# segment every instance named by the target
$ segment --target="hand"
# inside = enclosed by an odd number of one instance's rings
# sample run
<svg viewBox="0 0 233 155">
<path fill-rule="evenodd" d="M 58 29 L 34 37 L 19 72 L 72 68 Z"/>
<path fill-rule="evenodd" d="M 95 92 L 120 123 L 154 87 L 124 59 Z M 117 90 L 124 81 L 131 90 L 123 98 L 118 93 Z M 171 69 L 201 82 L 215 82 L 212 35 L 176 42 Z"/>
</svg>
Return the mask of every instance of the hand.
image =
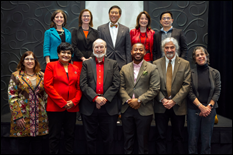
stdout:
<svg viewBox="0 0 233 155">
<path fill-rule="evenodd" d="M 84 57 L 81 57 L 81 59 L 83 62 L 87 60 L 89 60 Z"/>
<path fill-rule="evenodd" d="M 206 106 L 202 105 L 201 104 L 199 108 L 201 111 L 199 115 L 200 116 L 206 117 L 210 114 L 211 110 L 212 109 L 207 106 L 209 105 Z"/>
<path fill-rule="evenodd" d="M 140 101 L 139 103 L 137 98 L 133 98 L 135 99 L 129 99 L 128 102 L 129 106 L 134 109 L 136 109 L 140 108 L 140 104 L 141 106 Z"/>
<path fill-rule="evenodd" d="M 171 109 L 176 103 L 172 100 L 167 100 L 167 102 L 164 102 L 163 105 L 166 109 Z"/>
<path fill-rule="evenodd" d="M 102 107 L 97 103 L 96 104 L 96 108 L 99 109 Z"/>
<path fill-rule="evenodd" d="M 102 105 L 106 104 L 107 100 L 106 98 L 99 96 L 98 96 L 95 101 L 95 102 L 101 106 L 104 106 Z"/>
<path fill-rule="evenodd" d="M 70 100 L 68 101 L 67 102 L 67 106 L 66 104 L 67 108 L 68 109 L 69 109 L 73 107 L 74 105 L 72 101 Z"/>
<path fill-rule="evenodd" d="M 17 127 L 21 128 L 25 128 L 25 123 L 27 122 L 23 119 L 25 118 L 21 118 L 21 119 L 16 120 Z"/>
</svg>

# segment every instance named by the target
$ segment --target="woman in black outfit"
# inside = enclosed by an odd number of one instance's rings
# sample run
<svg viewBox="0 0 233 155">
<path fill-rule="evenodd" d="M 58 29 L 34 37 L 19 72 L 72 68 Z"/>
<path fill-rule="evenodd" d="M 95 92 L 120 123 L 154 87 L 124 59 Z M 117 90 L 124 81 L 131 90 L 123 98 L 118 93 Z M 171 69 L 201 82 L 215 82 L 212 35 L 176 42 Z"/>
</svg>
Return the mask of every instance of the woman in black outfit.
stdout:
<svg viewBox="0 0 233 155">
<path fill-rule="evenodd" d="M 217 102 L 220 96 L 221 86 L 220 75 L 219 71 L 209 66 L 209 54 L 205 48 L 198 46 L 194 50 L 192 55 L 193 59 L 196 64 L 196 68 L 193 69 L 191 73 L 192 79 L 191 86 L 189 94 L 188 106 L 187 121 L 188 135 L 189 133 L 188 139 L 189 137 L 188 144 L 188 150 L 189 154 L 198 154 L 197 146 L 198 138 L 200 133 L 201 143 L 201 154 L 211 154 L 211 139 L 213 131 L 215 117 L 216 113 L 216 109 L 218 106 Z"/>
</svg>

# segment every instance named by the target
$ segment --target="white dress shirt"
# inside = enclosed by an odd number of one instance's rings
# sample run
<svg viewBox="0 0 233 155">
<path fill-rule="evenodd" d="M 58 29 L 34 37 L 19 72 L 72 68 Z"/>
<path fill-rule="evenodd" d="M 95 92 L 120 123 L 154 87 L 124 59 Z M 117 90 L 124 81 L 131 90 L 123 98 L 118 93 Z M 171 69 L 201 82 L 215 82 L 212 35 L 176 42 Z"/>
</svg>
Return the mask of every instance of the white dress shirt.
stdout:
<svg viewBox="0 0 233 155">
<path fill-rule="evenodd" d="M 119 25 L 118 22 L 114 24 L 118 25 L 117 28 L 115 26 L 111 27 L 110 25 L 113 23 L 109 22 L 109 27 L 110 33 L 112 40 L 113 46 L 115 49 L 115 44 L 116 42 Z"/>
</svg>

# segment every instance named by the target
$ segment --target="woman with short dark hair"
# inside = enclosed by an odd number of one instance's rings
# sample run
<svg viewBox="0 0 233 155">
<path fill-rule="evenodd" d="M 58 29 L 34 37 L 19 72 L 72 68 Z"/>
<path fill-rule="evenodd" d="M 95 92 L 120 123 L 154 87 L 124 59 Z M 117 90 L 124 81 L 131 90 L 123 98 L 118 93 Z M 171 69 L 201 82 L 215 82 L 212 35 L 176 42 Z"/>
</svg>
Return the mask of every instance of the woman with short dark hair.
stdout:
<svg viewBox="0 0 233 155">
<path fill-rule="evenodd" d="M 76 120 L 76 112 L 80 111 L 78 105 L 82 95 L 79 84 L 80 72 L 78 67 L 70 63 L 71 57 L 73 52 L 73 48 L 71 44 L 63 42 L 57 47 L 58 58 L 59 57 L 58 61 L 47 63 L 44 76 L 44 88 L 48 95 L 47 107 L 46 108 L 48 116 L 49 124 L 49 132 L 50 130 L 49 139 L 49 148 L 51 154 L 59 153 L 61 134 L 62 128 L 64 128 L 64 140 L 65 154 L 73 154 L 74 136 L 74 132 Z"/>
</svg>

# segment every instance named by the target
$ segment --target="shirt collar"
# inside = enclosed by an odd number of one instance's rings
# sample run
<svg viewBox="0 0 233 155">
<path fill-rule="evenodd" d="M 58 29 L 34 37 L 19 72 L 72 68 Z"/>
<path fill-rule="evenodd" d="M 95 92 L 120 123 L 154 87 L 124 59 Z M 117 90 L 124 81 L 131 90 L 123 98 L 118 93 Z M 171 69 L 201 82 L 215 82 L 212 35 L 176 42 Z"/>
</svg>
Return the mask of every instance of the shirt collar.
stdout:
<svg viewBox="0 0 233 155">
<path fill-rule="evenodd" d="M 171 26 L 171 27 L 168 31 L 164 31 L 164 29 L 162 27 L 161 30 L 162 32 L 166 33 L 170 32 L 173 28 L 173 26 Z"/>
<path fill-rule="evenodd" d="M 135 64 L 133 61 L 133 65 L 137 67 L 141 67 L 141 66 L 143 62 L 143 59 L 139 64 Z"/>
<path fill-rule="evenodd" d="M 104 61 L 105 57 L 104 56 L 101 62 L 98 61 L 96 57 L 95 56 L 96 64 L 104 63 Z"/>
<path fill-rule="evenodd" d="M 173 63 L 174 62 L 176 58 L 176 53 L 175 56 L 171 59 L 171 63 Z M 169 59 L 165 56 L 166 62 L 167 63 L 169 63 Z"/>
</svg>

